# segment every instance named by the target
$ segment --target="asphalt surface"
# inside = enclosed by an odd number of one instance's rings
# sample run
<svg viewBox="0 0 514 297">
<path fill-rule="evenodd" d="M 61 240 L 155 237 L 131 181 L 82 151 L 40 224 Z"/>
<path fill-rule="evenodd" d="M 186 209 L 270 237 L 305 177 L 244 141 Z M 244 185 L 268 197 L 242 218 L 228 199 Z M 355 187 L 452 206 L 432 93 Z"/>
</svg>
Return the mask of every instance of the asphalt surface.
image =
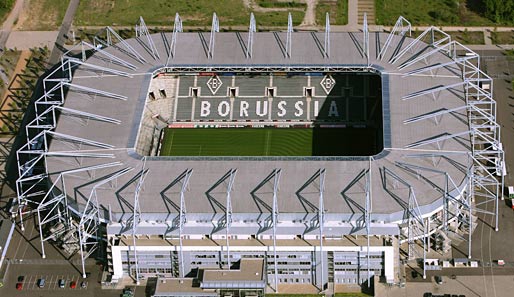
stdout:
<svg viewBox="0 0 514 297">
<path fill-rule="evenodd" d="M 4 279 L 4 286 L 0 288 L 0 297 L 6 296 L 10 297 L 23 296 L 59 297 L 63 296 L 90 297 L 105 297 L 120 296 L 122 290 L 103 290 L 100 285 L 102 269 L 92 258 L 86 261 L 86 272 L 90 275 L 85 279 L 82 278 L 81 261 L 77 256 L 70 258 L 60 250 L 49 243 L 45 243 L 46 259 L 41 259 L 41 246 L 38 231 L 33 217 L 29 217 L 25 222 L 25 232 L 21 232 L 17 226 L 6 256 L 8 265 Z M 17 291 L 16 285 L 20 276 L 24 276 L 22 291 Z M 44 288 L 39 288 L 36 281 L 45 277 L 46 283 Z M 66 284 L 65 288 L 59 288 L 58 283 L 60 279 L 66 280 Z M 77 288 L 74 289 L 70 288 L 70 284 L 73 280 L 77 283 Z M 81 288 L 80 283 L 84 281 L 87 285 L 87 288 Z M 144 292 L 144 288 L 138 290 Z"/>
</svg>

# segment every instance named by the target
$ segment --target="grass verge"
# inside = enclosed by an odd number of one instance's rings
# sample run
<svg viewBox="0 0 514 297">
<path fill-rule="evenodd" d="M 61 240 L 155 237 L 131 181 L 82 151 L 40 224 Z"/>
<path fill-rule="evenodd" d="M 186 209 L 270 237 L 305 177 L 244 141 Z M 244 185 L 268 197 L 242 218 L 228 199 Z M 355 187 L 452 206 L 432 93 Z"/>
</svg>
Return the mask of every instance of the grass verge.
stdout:
<svg viewBox="0 0 514 297">
<path fill-rule="evenodd" d="M 484 35 L 482 31 L 471 31 L 466 30 L 462 31 L 445 31 L 445 33 L 449 34 L 452 40 L 456 40 L 463 44 L 485 44 L 484 39 Z M 424 32 L 422 31 L 416 30 L 412 32 L 412 38 L 416 38 Z M 436 32 L 435 36 L 436 40 L 445 36 L 437 32 Z M 424 37 L 428 38 L 429 34 Z"/>
<path fill-rule="evenodd" d="M 70 0 L 28 0 L 28 9 L 26 9 L 22 12 L 18 21 L 18 30 L 31 31 L 44 31 L 57 30 L 61 24 L 69 4 Z"/>
<path fill-rule="evenodd" d="M 325 23 L 325 16 L 328 11 L 330 15 L 330 23 L 334 25 L 346 25 L 348 22 L 348 0 L 340 0 L 336 2 L 327 0 L 321 0 L 318 4 L 316 11 L 316 20 L 317 24 L 323 26 Z"/>
<path fill-rule="evenodd" d="M 493 44 L 514 44 L 514 31 L 506 32 L 500 32 L 495 31 L 491 32 L 491 39 Z"/>
<path fill-rule="evenodd" d="M 272 26 L 270 27 L 279 26 L 287 26 L 288 20 L 288 11 L 272 11 L 270 12 L 254 12 L 255 17 L 257 26 Z M 299 25 L 302 21 L 305 13 L 302 11 L 291 11 L 293 26 Z"/>
<path fill-rule="evenodd" d="M 469 31 L 465 30 L 463 31 L 455 31 L 445 32 L 447 33 L 451 36 L 452 40 L 455 40 L 463 44 L 485 44 L 484 37 L 484 33 L 481 31 Z"/>
<path fill-rule="evenodd" d="M 375 0 L 376 24 L 381 25 L 394 25 L 398 17 L 402 15 L 414 25 L 434 25 L 438 26 L 443 25 L 471 26 L 490 25 L 494 24 L 489 19 L 485 18 L 479 8 L 473 5 L 473 1 L 465 0 L 411 0 L 407 1 L 403 0 Z"/>
<path fill-rule="evenodd" d="M 173 20 L 175 13 L 179 13 L 185 26 L 204 26 L 211 25 L 212 15 L 216 11 L 220 21 L 220 25 L 232 25 L 247 24 L 249 19 L 249 13 L 241 0 L 223 0 L 219 1 L 203 0 L 188 1 L 186 0 L 172 1 L 164 0 L 132 0 L 128 1 L 122 0 L 90 0 L 88 1 L 81 1 L 74 23 L 79 26 L 87 26 L 96 25 L 100 26 L 113 25 L 134 25 L 139 21 L 139 16 L 143 17 L 148 25 L 172 25 Z"/>
<path fill-rule="evenodd" d="M 133 26 L 138 22 L 139 16 L 143 16 L 147 25 L 155 26 L 172 25 L 173 20 L 175 13 L 179 13 L 183 21 L 184 26 L 208 27 L 211 25 L 213 12 L 216 12 L 222 26 L 247 26 L 249 22 L 249 17 L 250 11 L 246 8 L 241 0 L 222 0 L 218 1 L 206 0 L 197 0 L 193 1 L 185 0 L 170 1 L 166 0 L 132 0 L 128 1 L 116 0 L 91 0 L 89 1 L 81 1 L 74 23 L 76 26 L 105 26 L 109 25 L 122 26 Z M 287 26 L 287 11 L 280 11 L 278 12 L 256 12 L 255 15 L 257 24 L 263 26 Z M 296 25 L 300 24 L 304 15 L 304 11 L 291 11 L 293 19 L 293 23 Z"/>
<path fill-rule="evenodd" d="M 7 17 L 9 13 L 12 9 L 14 5 L 15 1 L 13 0 L 4 0 L 0 1 L 0 22 L 3 23 Z"/>
<path fill-rule="evenodd" d="M 264 8 L 306 8 L 306 4 L 305 3 L 301 3 L 297 1 L 291 0 L 292 1 L 287 1 L 267 0 L 259 0 L 255 1 L 255 3 Z"/>
</svg>

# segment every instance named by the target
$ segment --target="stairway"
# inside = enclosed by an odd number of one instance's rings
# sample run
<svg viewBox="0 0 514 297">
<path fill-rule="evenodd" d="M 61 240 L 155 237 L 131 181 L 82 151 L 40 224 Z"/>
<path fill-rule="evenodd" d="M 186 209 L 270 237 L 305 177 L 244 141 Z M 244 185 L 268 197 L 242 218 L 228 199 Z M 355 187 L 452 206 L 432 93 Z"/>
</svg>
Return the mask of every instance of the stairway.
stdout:
<svg viewBox="0 0 514 297">
<path fill-rule="evenodd" d="M 375 1 L 373 0 L 358 0 L 358 22 L 359 24 L 363 24 L 364 15 L 366 12 L 368 25 L 374 25 L 375 23 Z"/>
</svg>

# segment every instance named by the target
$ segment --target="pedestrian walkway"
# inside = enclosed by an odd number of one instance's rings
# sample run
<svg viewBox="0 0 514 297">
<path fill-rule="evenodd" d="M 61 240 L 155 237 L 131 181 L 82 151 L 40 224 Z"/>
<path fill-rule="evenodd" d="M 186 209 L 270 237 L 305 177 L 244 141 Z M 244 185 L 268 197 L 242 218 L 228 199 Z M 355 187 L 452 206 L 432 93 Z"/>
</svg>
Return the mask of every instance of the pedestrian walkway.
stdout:
<svg viewBox="0 0 514 297">
<path fill-rule="evenodd" d="M 6 48 L 11 49 L 24 50 L 28 50 L 35 47 L 45 47 L 52 48 L 58 35 L 59 31 L 12 31 L 5 45 Z"/>
<path fill-rule="evenodd" d="M 358 0 L 348 0 L 348 25 L 346 26 L 341 26 L 347 28 L 351 28 L 354 29 L 350 31 L 353 31 L 358 28 Z"/>
<path fill-rule="evenodd" d="M 307 0 L 305 1 L 307 6 L 305 13 L 304 18 L 300 26 L 313 26 L 317 25 L 316 22 L 316 10 L 318 2 L 318 0 Z"/>
<path fill-rule="evenodd" d="M 374 0 L 359 0 L 358 3 L 358 24 L 363 24 L 364 15 L 366 14 L 367 17 L 367 21 L 368 25 L 374 25 L 375 23 L 375 5 Z"/>
<path fill-rule="evenodd" d="M 5 47 L 6 41 L 8 40 L 9 34 L 10 34 L 15 21 L 17 20 L 20 12 L 24 4 L 24 0 L 17 0 L 8 16 L 2 25 L 2 27 L 0 33 L 0 49 L 4 49 Z"/>
</svg>

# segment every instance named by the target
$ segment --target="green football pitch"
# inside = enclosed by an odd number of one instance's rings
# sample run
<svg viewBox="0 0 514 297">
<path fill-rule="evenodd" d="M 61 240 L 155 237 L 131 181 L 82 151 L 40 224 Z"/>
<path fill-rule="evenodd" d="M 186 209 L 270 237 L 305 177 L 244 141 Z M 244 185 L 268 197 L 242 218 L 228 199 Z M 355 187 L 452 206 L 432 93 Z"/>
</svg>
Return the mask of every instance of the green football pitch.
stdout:
<svg viewBox="0 0 514 297">
<path fill-rule="evenodd" d="M 162 141 L 160 155 L 165 156 L 335 156 L 347 155 L 349 149 L 354 152 L 356 145 L 361 145 L 357 139 L 363 136 L 369 141 L 375 137 L 364 128 L 349 134 L 348 129 L 330 128 L 320 129 L 298 128 L 271 128 L 175 128 L 165 129 Z"/>
</svg>

